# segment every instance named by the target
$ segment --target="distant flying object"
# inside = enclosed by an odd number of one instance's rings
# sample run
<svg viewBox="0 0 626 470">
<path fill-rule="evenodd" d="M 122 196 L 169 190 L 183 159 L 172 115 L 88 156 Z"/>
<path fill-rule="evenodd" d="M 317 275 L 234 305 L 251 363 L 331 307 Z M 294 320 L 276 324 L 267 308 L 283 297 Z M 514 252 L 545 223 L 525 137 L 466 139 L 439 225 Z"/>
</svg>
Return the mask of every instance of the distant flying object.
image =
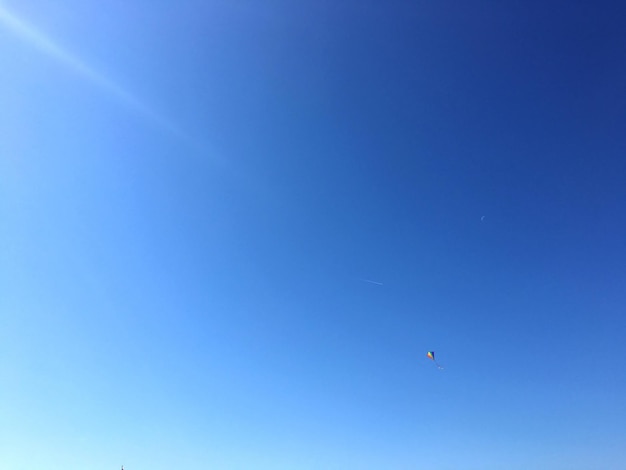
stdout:
<svg viewBox="0 0 626 470">
<path fill-rule="evenodd" d="M 434 351 L 428 351 L 427 353 L 427 357 L 433 361 L 437 366 L 439 369 L 443 369 L 443 368 L 435 359 L 435 355 Z"/>
<path fill-rule="evenodd" d="M 377 285 L 382 285 L 384 284 L 380 282 L 367 279 L 361 279 L 361 281 Z"/>
<path fill-rule="evenodd" d="M 485 217 L 484 215 L 482 216 L 481 217 L 481 221 L 484 221 Z"/>
</svg>

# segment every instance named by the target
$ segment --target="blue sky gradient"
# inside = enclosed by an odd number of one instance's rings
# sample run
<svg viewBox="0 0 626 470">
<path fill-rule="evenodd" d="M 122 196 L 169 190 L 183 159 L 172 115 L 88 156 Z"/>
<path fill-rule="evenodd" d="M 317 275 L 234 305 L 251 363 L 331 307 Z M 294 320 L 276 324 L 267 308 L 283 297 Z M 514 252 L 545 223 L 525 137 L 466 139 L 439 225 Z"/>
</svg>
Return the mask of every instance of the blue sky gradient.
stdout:
<svg viewBox="0 0 626 470">
<path fill-rule="evenodd" d="M 626 469 L 626 92 L 626 7 L 622 2 L 448 1 L 124 1 L 0 1 L 0 344 L 0 453 L 5 468 L 18 469 L 193 469 Z M 444 371 L 425 357 L 433 349 Z"/>
</svg>

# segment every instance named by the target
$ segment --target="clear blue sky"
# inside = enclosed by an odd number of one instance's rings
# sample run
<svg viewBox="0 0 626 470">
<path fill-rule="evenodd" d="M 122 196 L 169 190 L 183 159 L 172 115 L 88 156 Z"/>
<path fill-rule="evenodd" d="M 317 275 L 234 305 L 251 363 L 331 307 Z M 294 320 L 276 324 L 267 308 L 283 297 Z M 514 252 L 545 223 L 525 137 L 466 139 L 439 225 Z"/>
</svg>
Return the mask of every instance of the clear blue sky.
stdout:
<svg viewBox="0 0 626 470">
<path fill-rule="evenodd" d="M 0 449 L 3 468 L 14 470 L 88 468 L 93 470 L 236 469 L 625 469 L 626 461 L 626 10 L 623 2 L 531 1 L 198 1 L 3 0 L 0 4 Z M 444 371 L 425 357 L 433 349 Z"/>
</svg>

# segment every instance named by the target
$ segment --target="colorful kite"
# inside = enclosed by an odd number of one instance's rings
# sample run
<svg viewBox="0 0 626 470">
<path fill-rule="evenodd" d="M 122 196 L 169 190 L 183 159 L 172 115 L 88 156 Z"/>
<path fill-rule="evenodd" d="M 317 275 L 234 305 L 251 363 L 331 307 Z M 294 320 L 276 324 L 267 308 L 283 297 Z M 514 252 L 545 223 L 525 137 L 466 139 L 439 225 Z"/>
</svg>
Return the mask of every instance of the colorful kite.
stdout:
<svg viewBox="0 0 626 470">
<path fill-rule="evenodd" d="M 443 368 L 436 360 L 434 351 L 428 351 L 427 353 L 427 357 L 433 361 L 437 366 L 439 369 L 443 369 Z"/>
</svg>

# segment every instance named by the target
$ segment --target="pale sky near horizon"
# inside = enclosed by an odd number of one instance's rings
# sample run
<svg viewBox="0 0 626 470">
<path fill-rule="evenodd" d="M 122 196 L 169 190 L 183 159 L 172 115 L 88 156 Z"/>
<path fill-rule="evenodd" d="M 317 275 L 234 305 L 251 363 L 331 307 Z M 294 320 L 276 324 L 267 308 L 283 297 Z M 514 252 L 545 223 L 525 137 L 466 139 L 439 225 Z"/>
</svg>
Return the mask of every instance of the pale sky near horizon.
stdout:
<svg viewBox="0 0 626 470">
<path fill-rule="evenodd" d="M 620 2 L 456 1 L 136 1 L 99 3 L 91 0 L 0 1 L 0 458 L 10 470 L 89 468 L 94 470 L 231 469 L 626 469 L 626 53 L 626 6 Z M 442 371 L 425 356 L 435 350 Z"/>
</svg>

